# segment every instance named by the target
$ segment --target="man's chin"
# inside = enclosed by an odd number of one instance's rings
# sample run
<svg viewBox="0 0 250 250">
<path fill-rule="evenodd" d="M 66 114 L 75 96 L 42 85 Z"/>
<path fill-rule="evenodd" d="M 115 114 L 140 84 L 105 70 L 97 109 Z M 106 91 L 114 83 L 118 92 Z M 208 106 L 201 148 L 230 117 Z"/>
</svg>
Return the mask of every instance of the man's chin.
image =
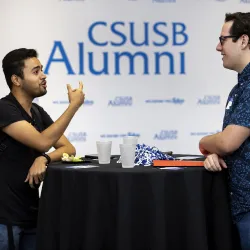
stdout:
<svg viewBox="0 0 250 250">
<path fill-rule="evenodd" d="M 223 63 L 223 67 L 227 69 L 231 70 L 233 69 L 229 66 L 231 65 L 229 65 L 224 62 Z"/>
<path fill-rule="evenodd" d="M 36 97 L 41 97 L 47 94 L 47 90 L 45 89 L 44 91 L 39 93 Z"/>
</svg>

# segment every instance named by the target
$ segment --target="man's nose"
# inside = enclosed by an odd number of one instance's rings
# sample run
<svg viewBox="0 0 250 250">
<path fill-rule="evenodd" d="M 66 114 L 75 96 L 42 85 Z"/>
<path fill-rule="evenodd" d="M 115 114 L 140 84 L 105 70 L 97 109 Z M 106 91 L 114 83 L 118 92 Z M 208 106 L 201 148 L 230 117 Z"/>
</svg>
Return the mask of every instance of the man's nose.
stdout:
<svg viewBox="0 0 250 250">
<path fill-rule="evenodd" d="M 47 78 L 46 74 L 42 71 L 41 73 L 41 77 L 42 79 L 46 79 Z"/>
<path fill-rule="evenodd" d="M 216 47 L 216 48 L 217 51 L 221 51 L 222 50 L 222 46 L 220 42 L 219 42 Z"/>
</svg>

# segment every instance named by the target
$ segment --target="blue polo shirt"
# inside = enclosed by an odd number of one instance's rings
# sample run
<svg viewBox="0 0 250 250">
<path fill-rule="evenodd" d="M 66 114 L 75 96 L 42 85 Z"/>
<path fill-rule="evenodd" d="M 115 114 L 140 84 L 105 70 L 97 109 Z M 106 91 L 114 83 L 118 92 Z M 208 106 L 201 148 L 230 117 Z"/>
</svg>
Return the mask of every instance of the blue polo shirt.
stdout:
<svg viewBox="0 0 250 250">
<path fill-rule="evenodd" d="M 236 151 L 231 154 L 224 157 L 229 169 L 229 185 L 231 201 L 231 205 L 233 220 L 235 222 L 239 221 L 243 216 L 245 212 L 250 212 L 250 137 L 248 137 L 243 143 Z M 245 127 L 250 128 L 250 62 L 239 75 L 238 73 L 238 83 L 231 91 L 228 98 L 225 113 L 223 124 L 223 130 L 229 125 L 237 125 Z"/>
</svg>

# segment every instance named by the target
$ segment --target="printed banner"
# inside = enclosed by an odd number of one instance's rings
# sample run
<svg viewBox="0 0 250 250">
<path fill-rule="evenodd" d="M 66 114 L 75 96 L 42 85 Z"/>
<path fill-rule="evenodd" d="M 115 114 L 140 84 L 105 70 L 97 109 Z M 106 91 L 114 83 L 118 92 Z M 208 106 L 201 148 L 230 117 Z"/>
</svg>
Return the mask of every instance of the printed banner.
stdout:
<svg viewBox="0 0 250 250">
<path fill-rule="evenodd" d="M 41 106 L 56 120 L 68 106 L 66 83 L 70 83 L 75 89 L 81 79 L 84 83 L 85 103 L 74 117 L 65 134 L 77 149 L 77 155 L 96 153 L 96 140 L 112 140 L 112 154 L 119 154 L 119 145 L 125 135 L 139 135 L 139 143 L 157 147 L 163 151 L 171 151 L 178 153 L 199 154 L 198 143 L 203 136 L 221 131 L 226 100 L 230 90 L 237 82 L 237 73 L 223 68 L 221 54 L 215 50 L 226 12 L 250 11 L 250 0 L 104 0 L 28 0 L 24 1 L 14 0 L 2 0 L 0 4 L 0 20 L 1 40 L 0 55 L 2 59 L 11 50 L 24 47 L 36 49 L 47 76 L 48 94 L 35 100 Z M 3 73 L 1 72 L 2 83 L 0 89 L 3 97 L 9 92 Z"/>
</svg>

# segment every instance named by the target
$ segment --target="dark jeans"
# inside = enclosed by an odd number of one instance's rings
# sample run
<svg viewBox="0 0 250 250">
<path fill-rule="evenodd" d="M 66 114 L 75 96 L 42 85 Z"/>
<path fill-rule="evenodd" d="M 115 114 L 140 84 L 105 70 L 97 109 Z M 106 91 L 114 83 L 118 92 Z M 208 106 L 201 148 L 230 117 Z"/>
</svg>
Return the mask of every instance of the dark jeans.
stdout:
<svg viewBox="0 0 250 250">
<path fill-rule="evenodd" d="M 236 224 L 239 234 L 241 245 L 241 250 L 250 250 L 250 212 L 247 212 L 242 219 Z"/>
<path fill-rule="evenodd" d="M 20 226 L 12 226 L 13 234 L 14 246 L 15 244 L 15 250 L 35 250 L 36 240 L 36 228 L 29 228 L 29 229 L 18 227 Z M 9 250 L 8 232 L 7 227 L 6 225 L 0 224 L 0 250 Z"/>
</svg>

